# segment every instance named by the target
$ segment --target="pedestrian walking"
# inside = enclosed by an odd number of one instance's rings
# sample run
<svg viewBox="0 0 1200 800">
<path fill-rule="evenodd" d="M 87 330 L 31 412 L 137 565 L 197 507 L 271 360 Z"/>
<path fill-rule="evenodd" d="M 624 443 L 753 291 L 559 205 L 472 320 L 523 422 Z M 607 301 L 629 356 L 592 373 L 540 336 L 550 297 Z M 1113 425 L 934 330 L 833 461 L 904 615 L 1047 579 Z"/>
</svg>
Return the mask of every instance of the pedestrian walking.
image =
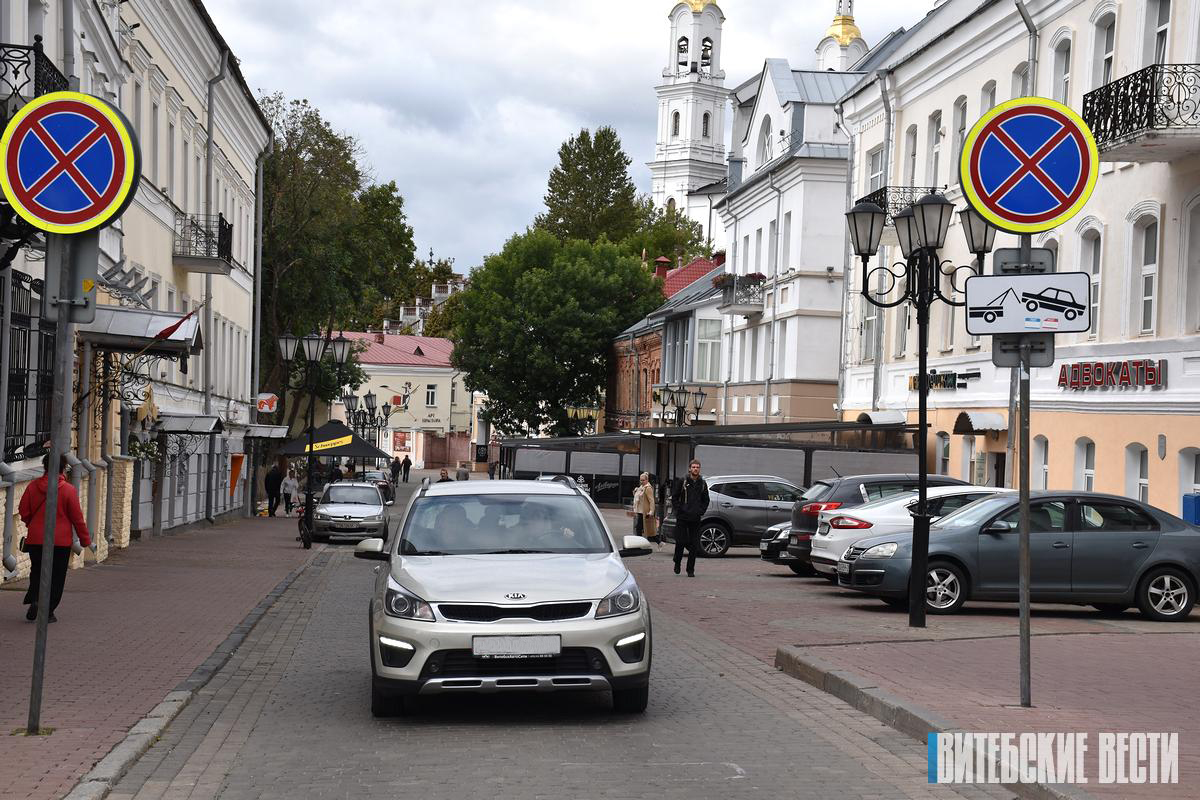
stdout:
<svg viewBox="0 0 1200 800">
<path fill-rule="evenodd" d="M 90 535 L 80 507 L 77 492 L 63 474 L 68 463 L 65 455 L 60 460 L 57 472 L 57 511 L 51 555 L 53 560 L 49 615 L 49 622 L 57 621 L 54 613 L 61 600 L 72 549 L 72 528 L 76 532 L 83 547 L 90 547 Z M 31 567 L 29 586 L 23 600 L 28 607 L 26 619 L 32 621 L 37 619 L 42 558 L 45 554 L 44 528 L 45 520 L 45 507 L 50 477 L 48 454 L 42 459 L 46 474 L 31 483 L 22 496 L 17 510 L 28 531 L 25 541 L 25 549 L 30 557 Z"/>
<path fill-rule="evenodd" d="M 273 518 L 280 502 L 281 488 L 284 477 L 282 471 L 277 463 L 271 467 L 264 479 L 264 485 L 268 498 L 268 515 Z"/>
<path fill-rule="evenodd" d="M 343 475 L 342 470 L 335 460 L 330 463 L 328 483 L 335 483 L 341 481 Z"/>
<path fill-rule="evenodd" d="M 399 477 L 402 470 L 402 464 L 398 456 L 394 456 L 393 460 L 390 465 L 390 472 L 393 485 L 397 485 L 399 481 Z"/>
<path fill-rule="evenodd" d="M 632 511 L 634 515 L 634 526 L 635 534 L 643 536 L 652 541 L 657 539 L 657 529 L 655 511 L 654 488 L 648 473 L 644 472 L 639 476 L 639 484 L 634 493 Z"/>
<path fill-rule="evenodd" d="M 455 479 L 457 481 L 468 481 L 470 477 L 470 472 L 467 466 L 466 462 L 460 462 L 457 468 Z"/>
<path fill-rule="evenodd" d="M 435 483 L 450 482 L 454 482 L 449 476 L 447 468 L 441 468 L 439 480 Z"/>
<path fill-rule="evenodd" d="M 496 463 L 493 461 L 488 463 L 487 471 L 489 480 L 494 480 L 496 476 Z"/>
<path fill-rule="evenodd" d="M 401 463 L 402 471 L 402 476 L 403 482 L 408 483 L 412 462 L 408 455 L 406 455 Z"/>
<path fill-rule="evenodd" d="M 709 493 L 707 485 L 701 475 L 701 463 L 694 458 L 690 463 L 687 476 L 679 485 L 672 497 L 673 506 L 676 512 L 674 563 L 674 574 L 680 573 L 682 559 L 685 547 L 688 555 L 687 572 L 688 577 L 694 577 L 695 563 L 700 544 L 699 537 L 701 521 L 709 506 Z"/>
<path fill-rule="evenodd" d="M 299 494 L 299 487 L 297 478 L 294 470 L 289 470 L 287 476 L 282 482 L 281 487 L 286 515 L 290 516 L 292 513 L 294 498 Z"/>
</svg>

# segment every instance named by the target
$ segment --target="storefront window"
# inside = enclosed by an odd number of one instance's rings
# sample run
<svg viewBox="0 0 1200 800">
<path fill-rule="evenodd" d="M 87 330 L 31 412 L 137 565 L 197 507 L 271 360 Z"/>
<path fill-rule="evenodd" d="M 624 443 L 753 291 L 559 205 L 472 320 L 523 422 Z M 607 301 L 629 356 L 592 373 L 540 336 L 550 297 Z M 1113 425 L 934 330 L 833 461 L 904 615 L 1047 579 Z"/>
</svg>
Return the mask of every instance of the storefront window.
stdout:
<svg viewBox="0 0 1200 800">
<path fill-rule="evenodd" d="M 1095 444 L 1092 442 L 1087 442 L 1085 446 L 1084 458 L 1083 481 L 1083 489 L 1086 491 L 1093 491 L 1094 487 L 1095 471 Z"/>
<path fill-rule="evenodd" d="M 937 435 L 938 459 L 938 473 L 944 475 L 950 475 L 950 436 L 946 433 L 940 433 Z"/>
</svg>

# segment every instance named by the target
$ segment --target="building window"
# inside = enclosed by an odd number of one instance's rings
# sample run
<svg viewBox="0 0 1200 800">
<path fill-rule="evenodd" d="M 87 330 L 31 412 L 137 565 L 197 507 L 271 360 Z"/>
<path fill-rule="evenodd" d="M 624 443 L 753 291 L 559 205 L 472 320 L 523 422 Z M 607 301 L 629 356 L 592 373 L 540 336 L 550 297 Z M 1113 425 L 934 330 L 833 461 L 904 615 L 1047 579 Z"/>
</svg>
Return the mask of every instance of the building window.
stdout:
<svg viewBox="0 0 1200 800">
<path fill-rule="evenodd" d="M 907 335 L 909 323 L 909 310 L 910 306 L 907 302 L 897 307 L 896 324 L 896 347 L 895 356 L 898 358 L 902 357 L 905 353 L 907 345 Z"/>
<path fill-rule="evenodd" d="M 1044 490 L 1049 489 L 1048 439 L 1043 436 L 1036 436 L 1033 441 L 1033 449 L 1035 476 L 1034 480 L 1037 488 Z"/>
<path fill-rule="evenodd" d="M 0 298 L 0 307 L 5 302 L 11 302 L 11 324 L 3 339 L 10 352 L 8 397 L 4 398 L 7 408 L 7 427 L 3 434 L 3 460 L 12 463 L 40 457 L 47 451 L 43 444 L 50 438 L 51 400 L 54 388 L 53 360 L 55 339 L 54 329 L 42 330 L 38 320 L 42 299 L 37 290 L 43 285 L 22 272 L 11 270 L 9 298 Z"/>
<path fill-rule="evenodd" d="M 1160 64 L 1166 64 L 1169 44 L 1171 7 L 1170 0 L 1149 0 L 1147 7 L 1147 54 L 1149 58 L 1147 63 Z"/>
<path fill-rule="evenodd" d="M 974 465 L 976 455 L 975 450 L 975 441 L 974 436 L 963 436 L 962 461 L 962 478 L 969 483 L 973 483 Z"/>
<path fill-rule="evenodd" d="M 1200 493 L 1200 453 L 1194 453 L 1191 457 L 1191 493 Z"/>
<path fill-rule="evenodd" d="M 1115 55 L 1115 14 L 1107 14 L 1096 24 L 1095 39 L 1096 52 L 1095 57 L 1095 73 L 1093 82 L 1095 86 L 1102 86 L 1108 84 L 1113 78 Z"/>
<path fill-rule="evenodd" d="M 762 268 L 762 254 L 763 232 L 761 228 L 756 230 L 755 239 L 755 249 L 754 264 L 755 272 L 761 274 Z"/>
<path fill-rule="evenodd" d="M 713 65 L 714 43 L 711 37 L 705 37 L 702 41 L 701 64 L 701 71 L 705 74 L 711 74 Z"/>
<path fill-rule="evenodd" d="M 1153 333 L 1155 329 L 1156 312 L 1158 230 L 1157 219 L 1140 227 L 1138 251 L 1140 263 L 1139 283 L 1140 291 L 1140 310 L 1139 314 L 1140 324 L 1140 332 L 1144 334 Z"/>
<path fill-rule="evenodd" d="M 437 384 L 427 384 L 425 400 L 426 407 L 435 407 L 437 404 Z"/>
<path fill-rule="evenodd" d="M 872 361 L 876 358 L 875 347 L 875 335 L 878 318 L 879 308 L 869 301 L 867 297 L 863 296 L 860 301 L 862 318 L 860 351 L 864 362 Z"/>
<path fill-rule="evenodd" d="M 1096 231 L 1087 231 L 1083 237 L 1083 243 L 1084 271 L 1089 273 L 1091 282 L 1090 297 L 1090 311 L 1091 327 L 1089 333 L 1089 338 L 1098 338 L 1100 319 L 1099 313 L 1100 305 L 1102 270 L 1102 239 L 1100 233 Z"/>
<path fill-rule="evenodd" d="M 742 249 L 741 254 L 743 263 L 741 265 L 740 274 L 748 274 L 750 271 L 750 240 L 749 233 L 743 237 Z"/>
<path fill-rule="evenodd" d="M 758 166 L 760 167 L 772 160 L 773 156 L 772 127 L 772 122 L 770 116 L 766 116 L 760 128 L 758 150 Z"/>
<path fill-rule="evenodd" d="M 771 220 L 769 224 L 768 243 L 768 267 L 772 272 L 773 277 L 778 275 L 778 229 L 777 220 Z"/>
<path fill-rule="evenodd" d="M 943 136 L 942 125 L 942 116 L 940 111 L 933 113 L 929 118 L 927 176 L 927 185 L 936 186 L 940 175 L 940 165 L 941 145 Z"/>
<path fill-rule="evenodd" d="M 1091 440 L 1084 437 L 1076 441 L 1076 473 L 1075 488 L 1085 491 L 1093 491 L 1095 484 L 1095 443 Z"/>
<path fill-rule="evenodd" d="M 678 137 L 680 133 L 680 112 L 674 112 L 672 116 L 672 137 Z"/>
<path fill-rule="evenodd" d="M 1023 62 L 1014 69 L 1012 76 L 1012 94 L 1013 98 L 1026 97 L 1029 93 L 1028 79 L 1029 75 L 1028 64 Z"/>
<path fill-rule="evenodd" d="M 792 236 L 792 212 L 785 213 L 784 219 L 781 269 L 785 270 L 790 267 L 790 256 Z M 786 302 L 786 286 L 781 297 L 781 302 Z M 1200 241 L 1196 243 L 1200 246 Z"/>
<path fill-rule="evenodd" d="M 980 110 L 981 114 L 991 110 L 996 104 L 996 81 L 989 81 L 984 86 L 981 92 L 981 106 Z"/>
<path fill-rule="evenodd" d="M 150 170 L 151 178 L 158 189 L 159 185 L 159 103 L 152 103 L 151 109 L 150 122 L 151 129 L 150 133 L 151 147 Z"/>
<path fill-rule="evenodd" d="M 786 359 L 789 330 L 789 319 L 779 321 L 776 333 L 775 364 L 773 371 L 775 379 L 782 380 L 790 377 L 790 362 Z M 772 413 L 778 409 L 773 408 Z"/>
<path fill-rule="evenodd" d="M 167 170 L 166 179 L 164 183 L 167 190 L 168 196 L 172 196 L 174 183 L 175 171 L 175 125 L 169 122 L 167 136 Z"/>
<path fill-rule="evenodd" d="M 867 156 L 869 181 L 869 191 L 873 192 L 883 187 L 884 183 L 884 152 L 882 147 L 878 147 L 869 152 Z"/>
<path fill-rule="evenodd" d="M 1065 104 L 1069 103 L 1070 93 L 1071 41 L 1067 39 L 1059 43 L 1055 50 L 1053 63 L 1054 75 L 1053 98 L 1059 102 Z"/>
<path fill-rule="evenodd" d="M 667 200 L 667 209 L 668 215 L 674 215 L 677 210 L 676 198 L 672 197 Z"/>
<path fill-rule="evenodd" d="M 687 37 L 679 37 L 677 44 L 677 61 L 678 65 L 686 68 L 689 63 L 689 41 Z"/>
<path fill-rule="evenodd" d="M 905 173 L 904 180 L 905 184 L 911 187 L 915 186 L 917 163 L 917 146 L 918 130 L 916 125 L 912 125 L 907 129 L 905 141 Z"/>
<path fill-rule="evenodd" d="M 938 474 L 945 475 L 950 475 L 950 435 L 944 432 L 937 433 Z"/>
<path fill-rule="evenodd" d="M 961 172 L 958 168 L 967 134 L 967 98 L 963 96 L 956 101 L 954 108 L 954 121 L 955 129 L 953 147 L 953 159 L 951 163 L 951 172 L 956 183 L 961 183 Z"/>
<path fill-rule="evenodd" d="M 710 138 L 710 122 L 711 118 L 709 113 L 703 113 L 702 122 L 702 134 L 703 138 Z"/>
<path fill-rule="evenodd" d="M 704 382 L 717 382 L 720 378 L 721 320 L 703 319 L 697 319 L 697 340 L 695 374 L 696 380 Z"/>
<path fill-rule="evenodd" d="M 190 170 L 189 143 L 185 137 L 182 142 L 182 152 L 181 189 L 179 197 L 179 202 L 182 208 L 185 212 L 188 210 L 190 186 Z"/>
<path fill-rule="evenodd" d="M 1149 486 L 1149 456 L 1148 449 L 1139 443 L 1132 443 L 1126 447 L 1126 495 L 1142 502 L 1148 502 Z"/>
<path fill-rule="evenodd" d="M 132 121 L 136 132 L 140 135 L 143 133 L 141 116 L 142 100 L 142 84 L 135 81 L 134 86 L 132 115 Z"/>
</svg>

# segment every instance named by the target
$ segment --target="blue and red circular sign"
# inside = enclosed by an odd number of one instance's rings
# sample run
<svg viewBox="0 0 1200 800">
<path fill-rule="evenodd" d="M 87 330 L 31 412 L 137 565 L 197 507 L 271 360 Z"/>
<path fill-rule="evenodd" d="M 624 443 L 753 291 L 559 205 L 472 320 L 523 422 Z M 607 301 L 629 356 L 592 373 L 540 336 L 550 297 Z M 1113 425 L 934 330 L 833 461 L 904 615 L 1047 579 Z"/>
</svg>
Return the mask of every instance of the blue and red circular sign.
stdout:
<svg viewBox="0 0 1200 800">
<path fill-rule="evenodd" d="M 1045 98 L 1025 97 L 1006 102 L 985 113 L 972 129 L 964 142 L 960 166 L 964 195 L 973 208 L 998 229 L 1019 234 L 1036 233 L 1052 229 L 1075 215 L 1089 199 L 1097 180 L 1099 157 L 1091 131 L 1083 120 L 1067 106 Z"/>
<path fill-rule="evenodd" d="M 137 191 L 140 180 L 140 150 L 134 131 L 120 111 L 105 101 L 82 93 L 65 91 L 46 94 L 21 107 L 11 119 L 0 140 L 0 189 L 17 214 L 42 231 L 66 234 L 79 233 L 109 224 L 123 213 Z"/>
</svg>

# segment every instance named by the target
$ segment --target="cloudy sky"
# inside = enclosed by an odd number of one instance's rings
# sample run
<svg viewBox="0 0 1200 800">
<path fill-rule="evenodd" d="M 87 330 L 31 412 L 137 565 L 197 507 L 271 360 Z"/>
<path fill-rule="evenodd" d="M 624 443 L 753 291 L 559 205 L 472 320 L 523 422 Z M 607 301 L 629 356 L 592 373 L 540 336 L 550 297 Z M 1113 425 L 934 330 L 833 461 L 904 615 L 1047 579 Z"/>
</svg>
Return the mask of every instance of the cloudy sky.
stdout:
<svg viewBox="0 0 1200 800">
<path fill-rule="evenodd" d="M 631 174 L 641 190 L 649 190 L 648 160 L 653 156 L 656 107 L 654 88 L 665 64 L 671 0 L 365 0 L 206 0 L 207 7 L 236 54 L 251 88 L 310 99 L 336 128 L 359 138 L 376 181 L 395 180 L 406 200 L 419 252 L 455 257 L 459 269 L 472 269 L 541 211 L 546 179 L 562 141 L 583 127 L 615 126 L 632 161 Z M 760 69 L 766 57 L 786 57 L 795 68 L 813 67 L 815 46 L 832 19 L 836 0 L 726 0 L 723 57 L 728 86 L 735 86 Z M 931 0 L 862 0 L 854 5 L 856 20 L 870 44 L 897 27 L 910 26 L 933 5 Z"/>
</svg>

